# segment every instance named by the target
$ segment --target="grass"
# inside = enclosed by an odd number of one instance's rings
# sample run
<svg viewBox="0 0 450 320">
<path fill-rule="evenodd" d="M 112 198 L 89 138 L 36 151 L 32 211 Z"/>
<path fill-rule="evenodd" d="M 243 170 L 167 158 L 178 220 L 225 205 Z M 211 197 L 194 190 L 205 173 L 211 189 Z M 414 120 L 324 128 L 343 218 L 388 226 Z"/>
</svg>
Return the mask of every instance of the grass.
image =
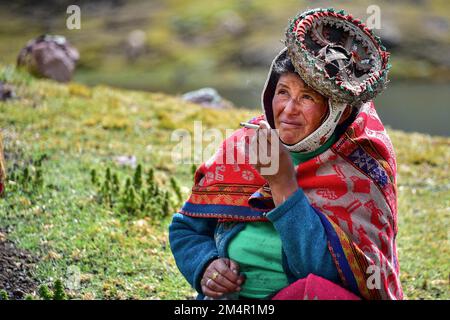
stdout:
<svg viewBox="0 0 450 320">
<path fill-rule="evenodd" d="M 68 16 L 63 0 L 52 6 L 43 4 L 34 6 L 40 10 L 31 10 L 19 4 L 0 4 L 0 63 L 14 63 L 19 52 L 29 40 L 45 32 L 64 35 L 81 52 L 75 80 L 88 84 L 106 83 L 129 88 L 153 90 L 170 87 L 181 92 L 195 89 L 209 84 L 221 89 L 238 88 L 246 83 L 235 82 L 235 78 L 246 79 L 253 66 L 241 61 L 244 52 L 244 60 L 256 60 L 257 68 L 265 74 L 268 62 L 265 55 L 273 56 L 277 53 L 288 22 L 297 12 L 317 6 L 343 8 L 365 21 L 369 16 L 365 9 L 374 2 L 369 0 L 351 1 L 332 1 L 325 0 L 313 2 L 294 0 L 288 0 L 275 4 L 270 0 L 247 1 L 231 0 L 227 1 L 213 0 L 206 7 L 204 0 L 178 1 L 126 1 L 117 7 L 94 0 L 92 6 L 81 5 L 81 30 L 68 30 L 65 23 Z M 375 3 L 380 7 L 382 26 L 393 24 L 394 35 L 399 28 L 402 41 L 416 47 L 430 39 L 439 43 L 443 49 L 450 44 L 450 33 L 444 31 L 450 18 L 449 1 L 425 1 L 421 4 L 411 5 L 410 1 L 395 2 L 380 0 Z M 450 68 L 446 65 L 436 65 L 424 56 L 414 56 L 410 47 L 401 49 L 393 48 L 393 67 L 390 74 L 391 78 L 410 80 L 414 79 L 424 81 L 449 80 Z M 137 29 L 144 31 L 146 49 L 134 62 L 128 61 L 124 44 L 130 32 Z M 209 76 L 230 73 L 230 79 Z M 437 34 L 434 30 L 436 26 L 444 29 Z M 425 27 L 416 21 L 428 21 Z M 229 26 L 242 26 L 234 31 Z"/>
<path fill-rule="evenodd" d="M 75 83 L 64 85 L 45 80 L 37 80 L 8 66 L 0 66 L 0 79 L 14 85 L 18 99 L 0 103 L 0 128 L 3 135 L 9 173 L 29 167 L 31 176 L 38 170 L 32 161 L 45 155 L 41 168 L 44 184 L 30 191 L 9 184 L 5 197 L 0 198 L 0 228 L 8 229 L 8 237 L 20 247 L 29 250 L 40 258 L 33 275 L 39 284 L 51 284 L 57 279 L 65 279 L 74 267 L 80 271 L 81 286 L 68 291 L 69 297 L 76 299 L 181 299 L 194 297 L 194 293 L 177 269 L 169 248 L 167 228 L 171 218 L 150 210 L 144 215 L 127 214 L 98 202 L 97 189 L 91 182 L 90 172 L 93 168 L 102 177 L 107 167 L 118 174 L 121 180 L 134 175 L 134 169 L 118 165 L 113 158 L 122 155 L 134 155 L 144 169 L 155 168 L 155 180 L 162 188 L 170 190 L 170 178 L 175 177 L 181 186 L 182 195 L 186 197 L 192 182 L 192 169 L 190 165 L 175 166 L 171 160 L 171 151 L 175 144 L 170 138 L 174 128 L 184 128 L 192 132 L 193 120 L 202 120 L 205 127 L 218 129 L 237 128 L 238 123 L 257 114 L 257 110 L 235 109 L 228 111 L 206 109 L 160 93 L 146 93 L 115 89 L 103 86 L 88 87 Z M 449 299 L 449 189 L 450 139 L 389 130 L 398 157 L 399 217 L 398 243 L 402 282 L 407 299 Z M 172 212 L 176 206 L 173 200 Z"/>
<path fill-rule="evenodd" d="M 69 266 L 77 266 L 81 272 L 81 289 L 70 293 L 72 298 L 118 298 L 163 299 L 192 297 L 193 293 L 176 268 L 168 246 L 167 229 L 170 217 L 159 219 L 154 211 L 143 217 L 123 216 L 95 201 L 96 188 L 90 183 L 90 170 L 104 171 L 106 167 L 110 167 L 124 177 L 133 175 L 134 170 L 116 165 L 113 158 L 120 155 L 134 155 L 145 168 L 156 168 L 155 179 L 163 186 L 170 186 L 169 178 L 174 175 L 185 189 L 192 182 L 191 165 L 176 167 L 170 160 L 171 150 L 175 143 L 170 143 L 170 136 L 175 126 L 190 129 L 192 119 L 199 118 L 207 125 L 212 126 L 220 115 L 223 130 L 228 126 L 237 128 L 240 119 L 250 119 L 252 111 L 240 110 L 228 114 L 215 110 L 204 112 L 200 106 L 185 103 L 176 98 L 156 93 L 151 94 L 123 91 L 104 87 L 88 88 L 78 84 L 60 85 L 46 80 L 36 80 L 10 68 L 2 68 L 0 78 L 15 85 L 18 99 L 0 104 L 0 122 L 9 166 L 23 167 L 28 161 L 45 153 L 46 157 L 42 164 L 45 186 L 42 190 L 29 194 L 19 190 L 7 193 L 5 198 L 0 199 L 0 226 L 11 230 L 8 236 L 22 248 L 27 249 L 41 257 L 34 275 L 41 283 L 50 283 L 59 278 L 65 278 Z"/>
</svg>

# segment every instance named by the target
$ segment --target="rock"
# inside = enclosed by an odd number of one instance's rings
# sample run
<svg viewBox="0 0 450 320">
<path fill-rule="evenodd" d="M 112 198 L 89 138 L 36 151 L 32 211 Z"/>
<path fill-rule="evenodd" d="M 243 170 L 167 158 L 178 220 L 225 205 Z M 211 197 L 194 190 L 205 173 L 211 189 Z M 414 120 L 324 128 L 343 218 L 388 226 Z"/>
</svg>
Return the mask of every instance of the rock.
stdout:
<svg viewBox="0 0 450 320">
<path fill-rule="evenodd" d="M 429 39 L 425 39 L 427 40 L 422 40 L 420 44 L 410 45 L 408 49 L 409 49 L 409 55 L 413 56 L 422 60 L 428 61 L 436 65 L 442 66 L 446 68 L 450 68 L 450 50 L 448 46 L 443 45 L 439 42 L 435 40 Z M 424 46 L 428 49 L 423 50 Z"/>
<path fill-rule="evenodd" d="M 128 34 L 125 47 L 127 59 L 132 62 L 133 62 L 142 55 L 146 52 L 146 34 L 144 31 L 140 30 L 134 30 Z"/>
<path fill-rule="evenodd" d="M 218 33 L 223 33 L 223 30 L 224 31 L 236 37 L 241 36 L 246 31 L 247 25 L 245 21 L 240 15 L 235 12 L 231 11 L 224 11 L 220 16 L 220 20 Z"/>
<path fill-rule="evenodd" d="M 136 168 L 137 164 L 137 160 L 135 156 L 131 155 L 125 155 L 121 156 L 116 156 L 114 159 L 116 163 L 122 166 L 129 166 L 133 168 Z"/>
<path fill-rule="evenodd" d="M 198 90 L 185 93 L 182 97 L 183 100 L 186 101 L 199 104 L 203 106 L 222 109 L 227 108 L 233 107 L 231 103 L 222 98 L 214 88 L 203 88 Z"/>
<path fill-rule="evenodd" d="M 14 98 L 15 97 L 15 93 L 12 86 L 7 84 L 0 81 L 0 101 L 3 101 Z"/>
<path fill-rule="evenodd" d="M 239 50 L 229 55 L 226 59 L 227 63 L 237 64 L 240 68 L 262 68 L 266 69 L 271 63 L 276 54 L 279 52 L 284 45 L 281 42 L 277 43 L 276 41 L 272 42 L 262 42 L 258 39 L 253 39 L 245 42 Z"/>
<path fill-rule="evenodd" d="M 76 63 L 79 59 L 79 54 L 76 48 L 74 47 L 62 36 L 43 35 L 29 41 L 25 47 L 20 52 L 17 59 L 17 65 L 25 67 L 29 72 L 37 76 L 48 78 L 61 82 L 67 82 L 71 79 L 76 66 Z"/>
</svg>

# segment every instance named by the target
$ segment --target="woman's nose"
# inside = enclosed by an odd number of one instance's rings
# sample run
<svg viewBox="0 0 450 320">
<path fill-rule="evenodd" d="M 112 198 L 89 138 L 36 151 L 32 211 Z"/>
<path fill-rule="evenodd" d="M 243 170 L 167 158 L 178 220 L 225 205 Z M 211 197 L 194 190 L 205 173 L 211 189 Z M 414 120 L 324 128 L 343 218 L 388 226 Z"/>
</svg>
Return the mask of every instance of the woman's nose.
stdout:
<svg viewBox="0 0 450 320">
<path fill-rule="evenodd" d="M 299 103 L 296 99 L 289 99 L 289 101 L 287 101 L 286 105 L 283 111 L 286 113 L 293 114 L 299 114 L 301 111 L 301 107 Z"/>
</svg>

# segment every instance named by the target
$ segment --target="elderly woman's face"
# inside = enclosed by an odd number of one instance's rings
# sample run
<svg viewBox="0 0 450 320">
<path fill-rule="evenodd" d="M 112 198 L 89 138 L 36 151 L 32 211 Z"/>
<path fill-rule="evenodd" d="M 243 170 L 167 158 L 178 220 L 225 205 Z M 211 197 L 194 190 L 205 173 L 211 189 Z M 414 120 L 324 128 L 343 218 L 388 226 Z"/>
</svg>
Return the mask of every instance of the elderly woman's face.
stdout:
<svg viewBox="0 0 450 320">
<path fill-rule="evenodd" d="M 287 144 L 294 144 L 305 138 L 319 127 L 328 112 L 327 101 L 323 96 L 306 85 L 304 81 L 295 73 L 287 73 L 280 76 L 277 84 L 272 102 L 275 126 L 279 131 L 280 139 Z"/>
</svg>

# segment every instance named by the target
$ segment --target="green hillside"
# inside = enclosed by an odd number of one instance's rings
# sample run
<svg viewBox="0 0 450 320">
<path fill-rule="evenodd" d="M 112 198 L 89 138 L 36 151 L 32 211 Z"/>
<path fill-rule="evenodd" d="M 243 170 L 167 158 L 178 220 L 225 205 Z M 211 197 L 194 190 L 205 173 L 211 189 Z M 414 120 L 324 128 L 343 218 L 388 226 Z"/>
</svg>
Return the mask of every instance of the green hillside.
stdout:
<svg viewBox="0 0 450 320">
<path fill-rule="evenodd" d="M 68 267 L 79 267 L 81 286 L 68 291 L 70 298 L 97 299 L 174 299 L 191 298 L 194 294 L 175 266 L 168 244 L 167 231 L 170 215 L 164 215 L 156 203 L 141 211 L 136 204 L 136 196 L 123 189 L 126 179 L 130 179 L 137 194 L 146 182 L 137 182 L 135 169 L 121 166 L 114 160 L 116 156 L 134 155 L 146 175 L 151 168 L 155 169 L 153 184 L 169 192 L 169 213 L 174 209 L 187 194 L 192 182 L 192 167 L 188 165 L 175 166 L 171 160 L 171 151 L 175 143 L 170 140 L 173 129 L 182 128 L 193 130 L 193 120 L 201 120 L 206 127 L 225 129 L 237 128 L 239 122 L 255 116 L 259 111 L 246 109 L 214 110 L 183 102 L 178 97 L 157 93 L 147 93 L 115 89 L 105 86 L 87 87 L 77 83 L 63 85 L 45 80 L 37 80 L 8 66 L 0 66 L 0 81 L 6 81 L 14 86 L 17 98 L 0 103 L 0 129 L 3 136 L 9 176 L 6 195 L 0 199 L 0 232 L 20 248 L 28 251 L 38 258 L 32 277 L 37 285 L 51 283 L 56 279 L 66 279 Z M 399 230 L 398 241 L 402 280 L 406 297 L 412 299 L 450 299 L 448 278 L 450 267 L 448 263 L 450 255 L 448 242 L 450 195 L 449 187 L 450 139 L 389 130 L 398 159 L 399 217 Z M 105 196 L 115 184 L 115 178 L 119 181 L 121 191 L 109 198 Z M 169 181 L 174 176 L 180 187 L 179 194 Z M 106 173 L 112 176 L 110 185 L 103 187 Z M 120 210 L 111 204 L 115 200 L 126 209 Z"/>
<path fill-rule="evenodd" d="M 67 7 L 73 1 L 59 0 L 44 2 L 22 0 L 0 5 L 0 63 L 14 63 L 20 49 L 31 39 L 43 33 L 63 34 L 80 50 L 81 57 L 75 77 L 77 81 L 87 84 L 101 83 L 133 89 L 160 90 L 167 92 L 180 92 L 210 85 L 224 91 L 234 91 L 261 86 L 264 80 L 268 65 L 280 47 L 288 21 L 297 13 L 308 8 L 333 6 L 344 9 L 358 17 L 365 23 L 370 16 L 366 9 L 373 4 L 379 5 L 381 30 L 374 30 L 379 34 L 393 55 L 393 67 L 390 74 L 392 79 L 433 81 L 450 79 L 450 63 L 448 59 L 450 42 L 450 2 L 441 0 L 368 1 L 310 1 L 288 0 L 276 3 L 270 0 L 211 0 L 205 5 L 205 0 L 179 1 L 181 0 L 80 1 L 81 15 L 81 30 L 70 30 L 66 29 Z M 131 58 L 127 52 L 127 39 L 133 30 L 141 30 L 144 34 L 142 50 Z"/>
</svg>

